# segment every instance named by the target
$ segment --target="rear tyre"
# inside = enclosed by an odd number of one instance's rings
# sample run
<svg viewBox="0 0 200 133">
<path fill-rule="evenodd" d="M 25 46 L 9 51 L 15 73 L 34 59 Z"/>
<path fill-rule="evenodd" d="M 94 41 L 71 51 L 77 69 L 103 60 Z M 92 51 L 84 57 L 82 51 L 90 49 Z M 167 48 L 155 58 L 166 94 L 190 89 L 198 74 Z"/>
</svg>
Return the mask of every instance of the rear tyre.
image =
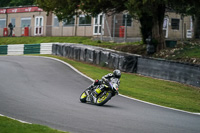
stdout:
<svg viewBox="0 0 200 133">
<path fill-rule="evenodd" d="M 106 94 L 103 93 L 99 96 L 98 97 L 96 103 L 98 106 L 102 106 L 103 105 L 110 100 L 112 96 L 111 92 L 107 92 Z"/>
</svg>

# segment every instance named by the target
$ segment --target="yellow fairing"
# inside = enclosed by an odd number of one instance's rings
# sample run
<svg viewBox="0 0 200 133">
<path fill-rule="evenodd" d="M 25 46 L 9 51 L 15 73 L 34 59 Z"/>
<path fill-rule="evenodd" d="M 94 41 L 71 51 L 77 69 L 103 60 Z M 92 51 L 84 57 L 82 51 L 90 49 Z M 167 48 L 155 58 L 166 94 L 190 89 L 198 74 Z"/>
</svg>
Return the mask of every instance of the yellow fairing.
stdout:
<svg viewBox="0 0 200 133">
<path fill-rule="evenodd" d="M 87 96 L 84 92 L 81 96 L 81 99 L 88 97 Z"/>
<path fill-rule="evenodd" d="M 101 103 L 102 102 L 107 98 L 109 93 L 105 93 L 107 94 L 102 97 L 97 99 L 97 103 Z"/>
<path fill-rule="evenodd" d="M 99 88 L 95 90 L 99 95 L 101 92 L 101 88 L 100 90 Z"/>
</svg>

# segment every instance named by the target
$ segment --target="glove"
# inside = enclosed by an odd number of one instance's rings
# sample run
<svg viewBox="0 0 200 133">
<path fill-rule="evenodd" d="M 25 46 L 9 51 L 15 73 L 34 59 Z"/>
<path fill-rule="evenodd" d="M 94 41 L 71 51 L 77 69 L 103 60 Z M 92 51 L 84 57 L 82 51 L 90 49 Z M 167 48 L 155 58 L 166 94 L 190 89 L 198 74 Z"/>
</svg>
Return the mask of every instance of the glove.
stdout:
<svg viewBox="0 0 200 133">
<path fill-rule="evenodd" d="M 94 85 L 99 85 L 99 80 L 97 80 L 99 79 L 95 80 Z"/>
</svg>

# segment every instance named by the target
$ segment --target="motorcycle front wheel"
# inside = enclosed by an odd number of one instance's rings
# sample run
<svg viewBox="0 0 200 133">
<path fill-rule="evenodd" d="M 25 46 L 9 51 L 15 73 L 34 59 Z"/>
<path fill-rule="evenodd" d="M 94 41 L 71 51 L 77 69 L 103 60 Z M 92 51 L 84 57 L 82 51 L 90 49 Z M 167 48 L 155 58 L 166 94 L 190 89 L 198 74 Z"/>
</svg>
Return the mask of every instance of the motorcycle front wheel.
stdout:
<svg viewBox="0 0 200 133">
<path fill-rule="evenodd" d="M 82 103 L 86 103 L 86 101 L 87 95 L 85 91 L 81 94 L 80 99 L 80 100 Z"/>
<path fill-rule="evenodd" d="M 107 92 L 105 93 L 107 94 L 103 93 L 99 96 L 98 97 L 96 103 L 98 106 L 102 106 L 103 105 L 110 100 L 112 96 L 111 92 Z"/>
</svg>

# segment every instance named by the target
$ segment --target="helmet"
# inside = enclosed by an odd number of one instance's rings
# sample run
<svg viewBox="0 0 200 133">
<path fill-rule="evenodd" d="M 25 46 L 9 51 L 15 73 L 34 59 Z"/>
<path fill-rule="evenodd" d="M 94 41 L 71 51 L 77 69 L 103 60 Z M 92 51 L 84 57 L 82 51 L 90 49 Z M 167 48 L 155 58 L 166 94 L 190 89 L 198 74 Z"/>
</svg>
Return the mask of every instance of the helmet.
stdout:
<svg viewBox="0 0 200 133">
<path fill-rule="evenodd" d="M 120 78 L 121 77 L 121 73 L 119 69 L 118 71 L 117 69 L 113 71 L 113 76 L 116 78 Z"/>
</svg>

